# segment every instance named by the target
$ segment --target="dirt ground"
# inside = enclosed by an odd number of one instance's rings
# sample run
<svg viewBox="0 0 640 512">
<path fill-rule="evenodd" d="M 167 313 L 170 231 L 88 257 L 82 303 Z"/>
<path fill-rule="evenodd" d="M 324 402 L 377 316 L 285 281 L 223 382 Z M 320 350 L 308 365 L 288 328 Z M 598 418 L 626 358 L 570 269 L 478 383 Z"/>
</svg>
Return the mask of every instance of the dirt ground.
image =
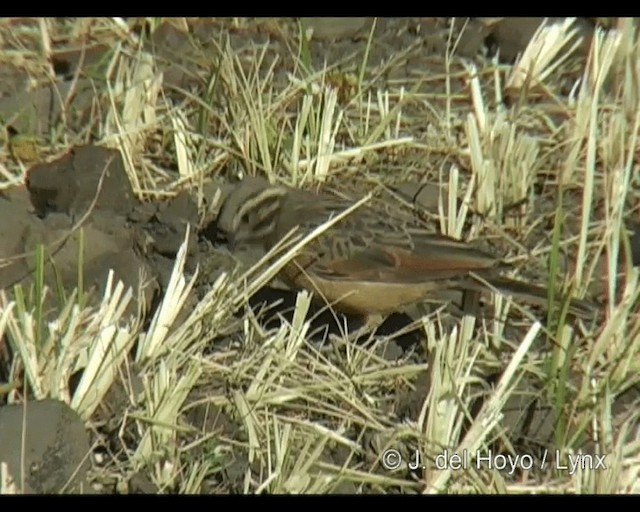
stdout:
<svg viewBox="0 0 640 512">
<path fill-rule="evenodd" d="M 0 259 L 10 263 L 0 267 L 0 289 L 8 290 L 20 283 L 27 289 L 33 281 L 38 246 L 46 246 L 44 283 L 53 290 L 78 287 L 79 248 L 82 244 L 83 287 L 101 296 L 109 271 L 135 290 L 142 286 L 144 302 L 130 304 L 131 315 L 142 307 L 148 320 L 167 289 L 173 265 L 188 225 L 192 230 L 186 266 L 187 272 L 200 268 L 192 304 L 204 296 L 220 274 L 234 270 L 235 262 L 256 263 L 260 254 L 231 254 L 218 237 L 215 221 L 217 191 L 225 195 L 238 172 L 237 163 L 229 162 L 207 183 L 209 211 L 203 216 L 193 193 L 186 189 L 167 199 L 136 195 L 127 175 L 121 153 L 94 143 L 90 112 L 95 108 L 96 86 L 90 72 L 110 49 L 109 44 L 101 42 L 80 51 L 55 52 L 53 85 L 26 92 L 26 72 L 6 61 L 0 64 L 0 115 L 8 135 L 8 157 L 26 164 L 25 182 L 0 191 Z M 90 468 L 80 452 L 90 451 L 94 466 L 97 453 L 115 453 L 133 439 L 133 432 L 121 432 L 117 419 L 126 406 L 116 388 L 92 419 L 93 429 L 78 428 L 79 418 L 57 421 L 58 414 L 74 415 L 70 409 L 62 413 L 49 402 L 29 402 L 28 425 L 31 469 L 27 477 L 28 492 L 58 492 L 70 474 L 69 468 L 82 467 L 69 489 L 89 491 L 85 479 Z M 190 20 L 188 35 L 167 22 L 157 29 L 147 44 L 163 67 L 165 88 L 178 95 L 203 89 L 202 79 L 195 70 L 192 40 L 197 40 L 200 51 L 215 51 L 210 42 L 228 36 L 230 45 L 240 54 L 252 44 L 264 45 L 266 61 L 275 62 L 273 87 L 287 80 L 287 74 L 294 66 L 285 50 L 298 33 L 296 20 L 250 20 L 239 26 L 231 20 Z M 381 90 L 412 78 L 416 69 L 439 75 L 443 72 L 442 56 L 447 47 L 448 20 L 436 18 L 378 19 L 367 62 L 374 68 L 403 54 L 397 65 L 386 66 L 386 74 L 377 78 Z M 306 27 L 314 30 L 309 45 L 311 64 L 316 68 L 339 61 L 343 76 L 355 72 L 367 45 L 372 19 L 363 18 L 305 19 Z M 511 62 L 523 51 L 542 18 L 498 20 L 470 19 L 457 46 L 457 55 L 471 62 L 480 55 L 498 54 L 502 62 Z M 537 383 L 524 383 L 505 408 L 504 422 L 526 450 L 543 449 L 554 435 L 549 404 L 526 393 Z M 397 191 L 425 212 L 436 208 L 422 174 L 425 158 L 439 163 L 450 155 L 406 153 L 373 165 L 412 169 L 414 178 L 394 185 Z M 265 330 L 291 319 L 297 292 L 274 283 L 259 291 L 248 301 L 257 314 L 267 304 L 279 304 L 259 317 Z M 241 424 L 222 407 L 190 407 L 183 420 L 202 431 L 215 431 L 228 440 L 247 438 Z M 68 129 L 83 136 L 85 142 L 61 153 L 20 137 L 43 138 L 55 126 L 61 113 L 58 96 L 74 90 L 67 100 L 73 104 L 73 118 L 67 120 Z M 399 418 L 417 416 L 428 387 L 418 385 L 389 390 L 390 413 Z M 248 460 L 236 459 L 203 485 L 204 492 L 241 492 Z M 416 330 L 388 342 L 380 355 L 390 361 L 409 355 L 418 363 L 427 360 Z M 325 312 L 314 318 L 310 330 L 321 347 L 328 331 L 335 333 L 343 320 Z M 0 439 L 19 439 L 14 406 L 0 407 Z M 377 333 L 387 335 L 410 323 L 416 315 L 411 312 L 391 316 Z M 155 487 L 145 474 L 130 475 L 124 492 L 155 492 Z M 0 339 L 0 383 L 8 381 L 12 355 Z M 20 442 L 0 443 L 0 459 L 17 464 Z M 225 389 L 227 382 L 210 382 L 192 393 L 189 400 L 196 403 L 213 389 Z M 594 29 L 593 19 L 580 19 L 585 53 Z M 324 455 L 337 465 L 346 464 L 346 455 L 337 449 Z M 441 81 L 421 85 L 425 93 L 441 94 Z M 123 492 L 113 481 L 99 487 L 98 492 Z M 361 443 L 375 452 L 386 440 L 372 439 Z M 223 351 L 228 341 L 220 338 L 209 350 Z M 354 492 L 363 490 L 344 484 L 334 492 Z M 57 311 L 56 294 L 51 294 L 47 310 Z M 347 318 L 350 330 L 358 328 L 358 319 Z M 414 133 L 420 138 L 423 128 L 417 121 Z M 454 80 L 451 87 L 462 89 L 467 85 Z M 356 184 L 358 190 L 366 191 L 366 181 Z M 493 377 L 488 374 L 485 386 L 490 386 Z"/>
</svg>

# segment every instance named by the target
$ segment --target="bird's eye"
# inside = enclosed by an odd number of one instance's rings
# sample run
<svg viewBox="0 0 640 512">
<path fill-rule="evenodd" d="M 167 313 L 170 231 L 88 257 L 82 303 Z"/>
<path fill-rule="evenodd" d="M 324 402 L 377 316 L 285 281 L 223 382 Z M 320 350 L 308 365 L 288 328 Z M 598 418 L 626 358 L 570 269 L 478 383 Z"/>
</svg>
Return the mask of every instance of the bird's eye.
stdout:
<svg viewBox="0 0 640 512">
<path fill-rule="evenodd" d="M 241 216 L 241 224 L 249 224 L 250 220 L 250 218 L 249 213 L 246 213 Z"/>
</svg>

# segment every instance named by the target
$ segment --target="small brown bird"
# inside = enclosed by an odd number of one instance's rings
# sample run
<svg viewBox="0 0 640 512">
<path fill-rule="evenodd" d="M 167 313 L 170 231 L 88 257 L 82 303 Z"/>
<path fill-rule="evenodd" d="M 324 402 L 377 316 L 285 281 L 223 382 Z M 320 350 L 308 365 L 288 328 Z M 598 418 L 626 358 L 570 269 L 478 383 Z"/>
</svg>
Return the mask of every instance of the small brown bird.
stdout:
<svg viewBox="0 0 640 512">
<path fill-rule="evenodd" d="M 282 269 L 281 276 L 291 287 L 308 289 L 338 310 L 364 316 L 369 326 L 379 323 L 384 316 L 446 290 L 486 291 L 492 289 L 507 295 L 513 295 L 531 303 L 543 305 L 547 303 L 547 289 L 500 276 L 500 271 L 506 267 L 500 260 L 463 242 L 440 235 L 431 234 L 416 225 L 398 211 L 381 211 L 364 205 L 342 219 L 309 243 Z M 330 195 L 271 185 L 259 178 L 247 178 L 229 194 L 222 207 L 217 220 L 218 228 L 232 244 L 259 243 L 268 251 L 294 228 L 305 234 L 346 210 L 352 203 Z M 585 300 L 571 299 L 568 306 L 571 314 L 586 317 L 594 317 L 595 306 Z"/>
</svg>

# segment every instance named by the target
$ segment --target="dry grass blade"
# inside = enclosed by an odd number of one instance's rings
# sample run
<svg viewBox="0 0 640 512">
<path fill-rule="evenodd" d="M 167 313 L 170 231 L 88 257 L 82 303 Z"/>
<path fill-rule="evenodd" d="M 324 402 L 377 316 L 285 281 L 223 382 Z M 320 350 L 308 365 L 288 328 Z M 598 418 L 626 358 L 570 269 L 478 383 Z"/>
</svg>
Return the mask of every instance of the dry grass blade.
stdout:
<svg viewBox="0 0 640 512">
<path fill-rule="evenodd" d="M 158 125 L 157 115 L 158 101 L 162 87 L 163 75 L 154 71 L 154 57 L 140 49 L 135 57 L 131 57 L 122 49 L 118 48 L 114 53 L 107 77 L 110 107 L 105 125 L 105 139 L 118 147 L 122 153 L 126 171 L 130 179 L 134 192 L 141 193 L 158 180 L 143 168 L 144 176 L 140 176 L 139 166 L 147 132 Z"/>
<path fill-rule="evenodd" d="M 140 443 L 132 459 L 135 468 L 140 468 L 150 464 L 155 468 L 155 483 L 162 489 L 175 487 L 180 474 L 180 469 L 174 462 L 177 458 L 178 453 L 177 434 L 180 430 L 178 418 L 185 399 L 200 377 L 201 371 L 199 365 L 194 364 L 177 367 L 173 361 L 167 362 L 161 360 L 156 367 L 154 373 L 146 377 L 144 384 L 145 388 L 145 400 L 146 414 L 138 419 L 142 435 Z"/>
<path fill-rule="evenodd" d="M 3 299 L 3 308 L 0 327 L 6 327 L 9 341 L 19 355 L 16 363 L 23 365 L 29 387 L 37 398 L 54 397 L 69 403 L 85 420 L 91 416 L 118 374 L 119 368 L 136 338 L 139 327 L 136 322 L 122 323 L 124 312 L 132 296 L 131 289 L 125 293 L 121 283 L 113 284 L 113 275 L 110 275 L 102 302 L 96 309 L 80 309 L 71 298 L 57 319 L 47 323 L 46 338 L 38 340 L 36 320 L 33 314 L 20 308 L 16 310 L 15 303 Z M 84 370 L 82 376 L 72 396 L 69 389 L 69 376 L 80 369 Z"/>
<path fill-rule="evenodd" d="M 113 273 L 110 273 L 101 306 L 89 327 L 88 333 L 98 332 L 88 347 L 86 365 L 70 404 L 85 420 L 91 416 L 119 374 L 120 368 L 132 347 L 138 333 L 139 325 L 120 325 L 125 309 L 133 294 L 130 289 L 123 295 L 124 287 L 120 281 L 113 287 Z M 71 345 L 72 341 L 70 337 L 62 346 Z"/>
<path fill-rule="evenodd" d="M 0 462 L 0 495 L 18 494 L 19 493 L 17 485 L 15 480 L 9 472 L 6 462 Z"/>
<path fill-rule="evenodd" d="M 578 32 L 576 28 L 571 28 L 575 22 L 575 18 L 568 18 L 563 21 L 549 25 L 541 24 L 529 43 L 519 60 L 513 68 L 506 84 L 507 89 L 519 89 L 526 84 L 535 85 L 544 81 L 571 56 L 580 43 L 579 38 L 575 38 Z M 569 49 L 565 48 L 571 42 Z M 551 62 L 559 55 L 555 62 Z"/>
<path fill-rule="evenodd" d="M 502 375 L 494 390 L 487 399 L 478 413 L 460 445 L 454 451 L 461 454 L 467 453 L 472 460 L 478 456 L 488 436 L 496 426 L 500 418 L 501 410 L 505 403 L 514 384 L 517 370 L 541 328 L 540 323 L 535 323 L 525 336 Z M 432 479 L 426 482 L 425 492 L 441 492 L 446 486 L 452 475 L 451 467 L 434 474 Z"/>
<path fill-rule="evenodd" d="M 163 353 L 170 349 L 166 342 L 168 334 L 185 302 L 188 298 L 197 277 L 197 269 L 187 283 L 183 274 L 188 244 L 190 227 L 186 227 L 185 240 L 178 251 L 171 276 L 163 300 L 158 308 L 146 333 L 141 336 L 136 357 L 137 362 L 144 362 L 157 359 Z"/>
</svg>

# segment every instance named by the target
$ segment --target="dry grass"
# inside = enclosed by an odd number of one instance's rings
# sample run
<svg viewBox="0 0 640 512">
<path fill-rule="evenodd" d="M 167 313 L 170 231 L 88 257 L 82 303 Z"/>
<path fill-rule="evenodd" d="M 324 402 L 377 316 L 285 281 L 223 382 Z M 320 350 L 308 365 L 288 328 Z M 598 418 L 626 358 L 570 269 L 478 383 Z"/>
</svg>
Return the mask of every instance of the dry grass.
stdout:
<svg viewBox="0 0 640 512">
<path fill-rule="evenodd" d="M 124 382 L 130 399 L 121 421 L 130 436 L 97 477 L 123 479 L 142 470 L 162 491 L 199 492 L 204 488 L 251 493 L 324 493 L 338 490 L 355 492 L 612 493 L 638 492 L 639 452 L 636 412 L 614 415 L 616 399 L 637 384 L 640 367 L 640 331 L 638 271 L 630 265 L 624 216 L 637 166 L 640 113 L 636 85 L 640 79 L 640 49 L 634 25 L 626 19 L 608 33 L 596 32 L 586 63 L 581 63 L 563 37 L 571 31 L 570 22 L 537 36 L 514 67 L 487 62 L 466 65 L 453 53 L 441 56 L 441 74 L 427 69 L 381 91 L 372 80 L 386 71 L 359 61 L 355 74 L 330 66 L 312 71 L 304 36 L 292 47 L 284 75 L 264 45 L 234 51 L 224 37 L 215 42 L 216 51 L 199 54 L 193 65 L 206 80 L 199 92 L 165 90 L 155 57 L 122 20 L 84 20 L 61 26 L 52 21 L 3 22 L 0 33 L 10 47 L 3 58 L 20 58 L 36 79 L 48 80 L 47 57 L 54 43 L 73 45 L 89 35 L 115 42 L 92 124 L 99 128 L 102 144 L 120 148 L 134 189 L 141 197 L 165 197 L 187 187 L 202 200 L 204 183 L 225 169 L 300 186 L 375 181 L 394 184 L 421 174 L 446 184 L 450 195 L 441 199 L 440 226 L 453 237 L 501 237 L 513 260 L 548 270 L 550 288 L 572 289 L 577 296 L 601 290 L 605 309 L 601 322 L 569 324 L 560 310 L 541 318 L 531 311 L 521 330 L 508 330 L 500 319 L 515 318 L 516 305 L 499 296 L 493 298 L 497 319 L 461 318 L 452 329 L 443 327 L 438 315 L 423 318 L 426 360 L 410 355 L 392 362 L 377 355 L 384 338 L 367 348 L 342 340 L 329 355 L 309 340 L 308 293 L 299 293 L 293 321 L 266 332 L 248 311 L 241 320 L 232 317 L 306 240 L 292 238 L 273 265 L 260 264 L 241 276 L 222 276 L 178 325 L 176 320 L 195 278 L 184 274 L 184 249 L 178 257 L 170 286 L 149 327 L 121 315 L 132 294 L 113 285 L 98 308 L 82 307 L 73 295 L 56 321 L 46 323 L 37 314 L 38 294 L 33 305 L 4 291 L 0 305 L 0 331 L 17 349 L 16 371 L 23 369 L 32 397 L 54 396 L 71 404 L 89 423 L 114 380 Z M 534 376 L 557 418 L 553 448 L 542 454 L 520 452 L 517 434 L 504 429 L 503 407 L 521 381 Z M 464 472 L 430 466 L 424 471 L 386 470 L 394 456 L 409 457 L 417 450 L 426 459 L 445 453 L 468 454 L 468 466 Z M 237 438 L 185 424 L 186 411 L 205 406 L 221 410 L 238 423 Z M 553 459 L 556 450 L 563 462 L 586 445 L 592 454 L 605 454 L 607 470 L 561 470 Z M 415 417 L 398 417 L 392 403 L 399 390 L 417 390 L 424 399 Z M 520 472 L 500 471 L 475 457 L 497 452 L 519 458 Z M 543 229 L 535 186 L 541 187 L 544 201 L 553 205 L 551 232 L 533 237 Z M 248 461 L 230 489 L 222 468 L 235 458 Z M 68 376 L 80 367 L 86 370 L 73 395 L 68 390 Z M 487 368 L 499 369 L 500 377 L 491 389 L 484 384 Z M 560 94 L 561 83 L 573 75 L 575 82 L 571 96 Z M 223 337 L 233 341 L 225 349 L 211 351 L 210 343 Z M 158 136 L 164 141 L 162 157 L 148 149 Z M 503 83 L 509 86 L 512 107 L 502 106 Z M 485 390 L 481 410 L 473 410 L 479 386 Z M 59 152 L 74 141 L 62 137 L 54 142 Z M 574 261 L 574 272 L 563 269 L 563 258 Z M 137 340 L 138 349 L 132 361 L 125 357 Z M 51 359 L 52 344 L 63 347 Z M 515 217 L 511 206 L 523 199 Z M 428 385 L 418 379 L 428 369 Z M 455 197 L 466 199 L 457 210 Z"/>
</svg>

